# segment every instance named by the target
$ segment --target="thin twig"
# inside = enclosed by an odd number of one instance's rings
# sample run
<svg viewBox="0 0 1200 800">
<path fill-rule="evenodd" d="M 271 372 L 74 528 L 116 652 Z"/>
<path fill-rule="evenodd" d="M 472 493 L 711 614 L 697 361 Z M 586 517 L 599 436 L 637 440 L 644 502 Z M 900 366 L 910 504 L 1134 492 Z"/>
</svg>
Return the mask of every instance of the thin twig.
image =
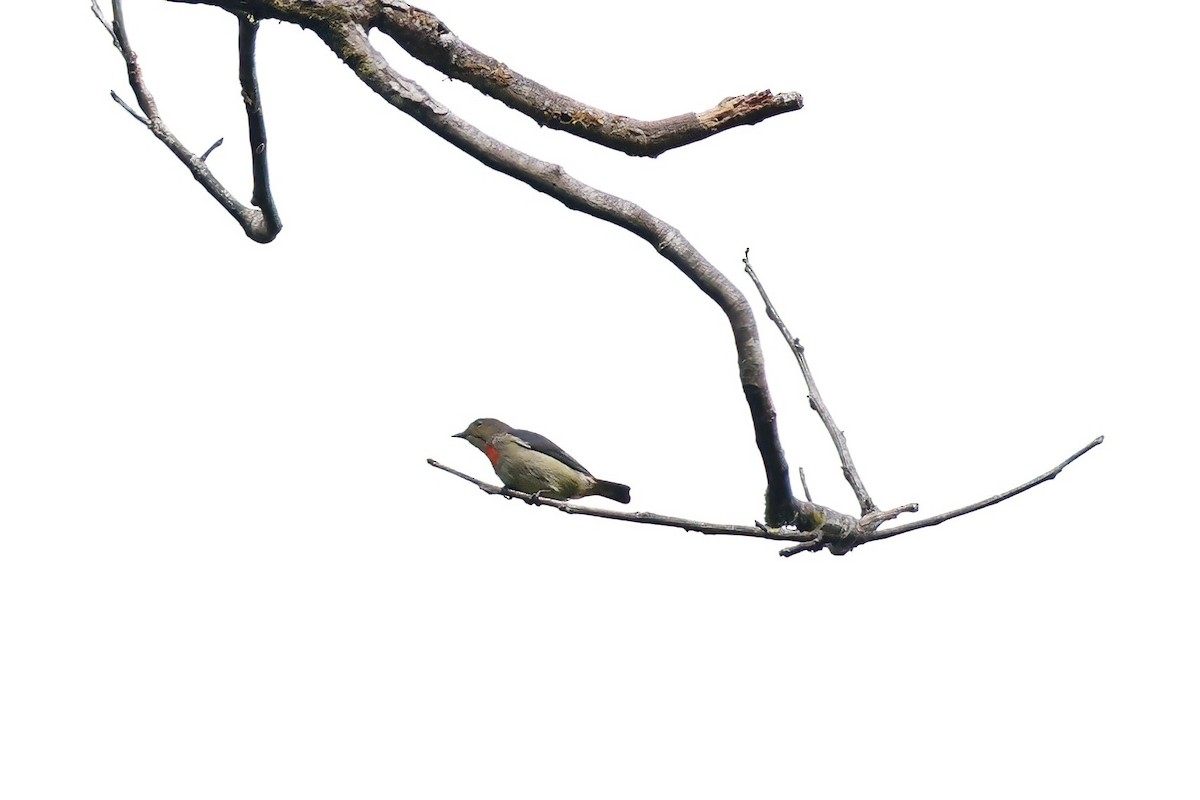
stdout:
<svg viewBox="0 0 1200 800">
<path fill-rule="evenodd" d="M 241 204 L 212 173 L 202 156 L 198 156 L 187 148 L 168 128 L 160 115 L 154 98 L 148 88 L 136 54 L 129 42 L 121 0 L 112 0 L 113 18 L 111 25 L 105 20 L 97 5 L 93 4 L 93 13 L 112 35 L 114 44 L 124 59 L 129 82 L 142 116 L 114 92 L 110 93 L 114 100 L 149 129 L 189 170 L 195 178 L 222 207 L 239 222 L 248 237 L 260 243 L 271 242 L 279 232 L 278 218 L 267 219 L 261 210 Z M 265 180 L 265 159 L 262 166 Z M 256 173 L 256 191 L 258 186 L 258 177 Z"/>
<path fill-rule="evenodd" d="M 819 552 L 824 544 L 819 538 L 811 542 L 805 542 L 799 543 L 783 548 L 779 551 L 779 555 L 783 557 L 788 557 L 803 552 Z"/>
<path fill-rule="evenodd" d="M 150 121 L 143 116 L 137 110 L 132 107 L 125 101 L 114 91 L 110 90 L 110 96 L 116 102 L 136 120 L 147 127 L 151 127 Z"/>
<path fill-rule="evenodd" d="M 1050 470 L 1035 478 L 1010 490 L 981 501 L 942 514 L 883 530 L 877 530 L 867 535 L 864 541 L 877 541 L 914 530 L 939 524 L 953 518 L 964 515 L 1001 502 L 1045 482 L 1053 479 L 1068 465 L 1104 441 L 1104 436 L 1099 436 L 1087 445 Z"/>
<path fill-rule="evenodd" d="M 201 161 L 206 161 L 213 151 L 223 144 L 223 137 L 216 140 L 200 157 Z"/>
<path fill-rule="evenodd" d="M 805 473 L 803 467 L 798 467 L 799 477 L 806 500 L 812 504 L 813 500 L 806 481 Z"/>
<path fill-rule="evenodd" d="M 103 13 L 98 4 L 97 0 L 92 0 L 91 7 L 92 12 L 109 33 L 113 40 L 114 46 L 120 47 L 111 23 L 104 17 Z"/>
<path fill-rule="evenodd" d="M 801 532 L 794 529 L 773 529 L 759 523 L 751 526 L 705 522 L 647 512 L 628 512 L 588 507 L 536 496 L 481 481 L 467 474 L 442 464 L 433 459 L 427 459 L 427 464 L 470 482 L 488 494 L 520 499 L 532 505 L 542 505 L 552 507 L 569 514 L 576 514 L 630 522 L 677 528 L 712 535 L 736 535 L 774 540 L 811 543 L 816 536 L 810 532 Z"/>
<path fill-rule="evenodd" d="M 792 350 L 801 370 L 809 391 L 810 406 L 817 412 L 832 439 L 842 464 L 843 475 L 852 488 L 860 506 L 861 513 L 865 515 L 878 510 L 861 479 L 851 457 L 844 433 L 835 423 L 819 392 L 805 356 L 803 345 L 792 335 L 771 301 L 750 263 L 747 248 L 743 260 L 745 270 L 755 285 L 765 304 L 767 315 L 777 326 Z"/>
</svg>

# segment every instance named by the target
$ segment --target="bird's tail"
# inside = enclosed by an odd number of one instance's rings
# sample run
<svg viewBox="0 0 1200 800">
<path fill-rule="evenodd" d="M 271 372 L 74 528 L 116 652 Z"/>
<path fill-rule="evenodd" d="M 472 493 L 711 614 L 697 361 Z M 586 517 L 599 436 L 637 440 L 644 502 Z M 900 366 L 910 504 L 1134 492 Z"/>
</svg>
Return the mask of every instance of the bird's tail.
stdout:
<svg viewBox="0 0 1200 800">
<path fill-rule="evenodd" d="M 630 487 L 622 484 L 613 482 L 596 479 L 595 485 L 587 494 L 601 496 L 620 503 L 627 504 L 630 502 Z"/>
</svg>

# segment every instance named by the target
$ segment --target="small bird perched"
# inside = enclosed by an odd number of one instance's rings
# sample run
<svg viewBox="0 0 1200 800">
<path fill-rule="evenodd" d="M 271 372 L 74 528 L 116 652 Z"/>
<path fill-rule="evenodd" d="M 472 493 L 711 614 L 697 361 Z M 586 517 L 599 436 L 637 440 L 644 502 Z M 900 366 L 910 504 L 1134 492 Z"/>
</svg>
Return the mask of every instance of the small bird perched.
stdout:
<svg viewBox="0 0 1200 800">
<path fill-rule="evenodd" d="M 625 504 L 630 503 L 630 486 L 597 479 L 576 460 L 547 438 L 534 432 L 512 428 L 497 419 L 482 418 L 474 421 L 463 431 L 452 436 L 464 439 L 485 454 L 491 462 L 495 472 L 506 488 L 559 500 L 565 500 L 597 495 Z"/>
</svg>

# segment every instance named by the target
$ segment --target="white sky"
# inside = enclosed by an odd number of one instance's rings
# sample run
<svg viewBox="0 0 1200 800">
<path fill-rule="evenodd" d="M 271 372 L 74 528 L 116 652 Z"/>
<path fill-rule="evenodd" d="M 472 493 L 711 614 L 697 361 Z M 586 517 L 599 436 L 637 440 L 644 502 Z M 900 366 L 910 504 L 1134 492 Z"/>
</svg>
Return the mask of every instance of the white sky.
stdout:
<svg viewBox="0 0 1200 800">
<path fill-rule="evenodd" d="M 724 96 L 766 88 L 803 92 L 806 110 L 644 161 L 554 133 L 387 48 L 395 66 L 483 129 L 664 217 L 749 293 L 739 262 L 744 247 L 797 335 L 876 500 L 936 513 L 1006 489 L 1044 471 L 1101 433 L 1107 442 L 1047 485 L 979 514 L 835 557 L 777 558 L 778 544 L 579 519 L 490 497 L 423 463 L 430 456 L 490 479 L 483 456 L 449 435 L 483 414 L 548 434 L 600 476 L 632 485 L 634 508 L 744 524 L 760 516 L 763 482 L 724 317 L 649 246 L 476 164 L 376 98 L 308 32 L 264 23 L 259 64 L 283 234 L 269 247 L 251 243 L 163 147 L 106 97 L 112 87 L 131 100 L 119 56 L 80 0 L 45 25 L 17 3 L 8 46 L 0 322 L 0 794 L 7 798 L 556 798 L 1197 797 L 1197 717 L 1194 355 L 1198 149 L 1195 3 L 767 3 L 436 3 L 428 6 L 467 41 L 552 87 L 615 112 L 649 118 L 708 108 Z M 214 9 L 128 0 L 130 33 L 168 124 L 196 151 L 225 136 L 209 163 L 245 201 L 250 181 L 232 18 Z M 787 349 L 759 315 L 789 463 L 805 468 L 817 500 L 851 512 L 855 505 Z"/>
</svg>

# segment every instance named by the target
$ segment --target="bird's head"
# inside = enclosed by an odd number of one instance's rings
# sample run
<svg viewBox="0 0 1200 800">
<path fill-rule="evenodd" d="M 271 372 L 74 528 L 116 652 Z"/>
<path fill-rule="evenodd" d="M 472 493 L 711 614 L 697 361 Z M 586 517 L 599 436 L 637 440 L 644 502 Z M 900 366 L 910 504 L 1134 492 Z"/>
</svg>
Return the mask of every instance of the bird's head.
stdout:
<svg viewBox="0 0 1200 800">
<path fill-rule="evenodd" d="M 483 452 L 496 435 L 510 431 L 510 427 L 495 418 L 481 418 L 474 420 L 464 431 L 451 435 L 455 438 L 462 438 Z"/>
</svg>

